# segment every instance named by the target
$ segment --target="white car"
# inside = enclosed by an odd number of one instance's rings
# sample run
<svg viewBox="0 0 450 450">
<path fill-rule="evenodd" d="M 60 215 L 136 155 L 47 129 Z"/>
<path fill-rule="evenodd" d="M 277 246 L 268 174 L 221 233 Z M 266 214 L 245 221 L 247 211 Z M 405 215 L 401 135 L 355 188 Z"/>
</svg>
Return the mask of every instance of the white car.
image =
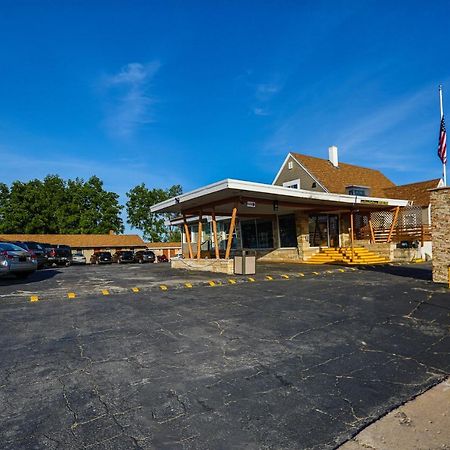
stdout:
<svg viewBox="0 0 450 450">
<path fill-rule="evenodd" d="M 72 255 L 72 259 L 71 264 L 76 265 L 85 265 L 87 261 L 86 262 L 86 257 L 81 253 L 76 253 Z"/>
</svg>

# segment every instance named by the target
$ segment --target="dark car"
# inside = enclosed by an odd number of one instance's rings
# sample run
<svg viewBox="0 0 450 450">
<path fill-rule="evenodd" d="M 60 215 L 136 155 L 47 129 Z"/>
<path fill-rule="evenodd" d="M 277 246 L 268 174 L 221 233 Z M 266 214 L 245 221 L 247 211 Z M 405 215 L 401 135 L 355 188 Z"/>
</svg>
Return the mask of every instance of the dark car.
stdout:
<svg viewBox="0 0 450 450">
<path fill-rule="evenodd" d="M 46 263 L 45 249 L 39 243 L 32 241 L 14 241 L 13 244 L 22 248 L 30 253 L 37 261 L 37 269 L 41 269 L 45 267 Z"/>
<path fill-rule="evenodd" d="M 37 270 L 37 260 L 35 256 L 23 248 L 12 243 L 6 242 L 0 242 L 0 276 L 5 275 L 14 275 L 18 278 L 24 279 Z"/>
<path fill-rule="evenodd" d="M 104 251 L 102 252 L 96 252 L 91 255 L 90 259 L 90 263 L 93 264 L 111 264 L 112 262 L 112 257 L 110 252 Z"/>
<path fill-rule="evenodd" d="M 134 261 L 134 255 L 133 251 L 116 251 L 116 252 L 112 257 L 112 261 L 119 264 L 124 263 L 133 263 Z"/>
<path fill-rule="evenodd" d="M 161 263 L 165 263 L 169 262 L 169 261 L 166 255 L 162 254 L 163 255 L 158 255 L 157 260 Z"/>
<path fill-rule="evenodd" d="M 140 264 L 145 263 L 154 263 L 155 261 L 155 255 L 152 251 L 148 250 L 141 250 L 134 253 L 134 261 L 140 263 Z"/>
<path fill-rule="evenodd" d="M 70 246 L 58 244 L 45 244 L 39 244 L 44 248 L 46 260 L 46 265 L 51 266 L 55 265 L 60 266 L 70 266 L 72 259 L 72 250 Z"/>
</svg>

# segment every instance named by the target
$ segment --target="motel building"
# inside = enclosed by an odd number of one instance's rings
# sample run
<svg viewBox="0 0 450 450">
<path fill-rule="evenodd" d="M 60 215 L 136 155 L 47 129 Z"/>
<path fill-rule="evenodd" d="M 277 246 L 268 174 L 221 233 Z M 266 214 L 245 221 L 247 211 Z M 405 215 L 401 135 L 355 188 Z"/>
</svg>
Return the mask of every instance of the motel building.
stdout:
<svg viewBox="0 0 450 450">
<path fill-rule="evenodd" d="M 257 261 L 273 262 L 326 263 L 337 262 L 350 264 L 387 262 L 396 259 L 409 259 L 423 257 L 425 251 L 431 255 L 429 196 L 428 190 L 440 186 L 440 180 L 397 186 L 380 172 L 376 170 L 338 162 L 338 148 L 330 146 L 328 160 L 289 152 L 271 185 L 239 180 L 227 179 L 205 186 L 153 206 L 151 213 L 176 213 L 178 217 L 170 222 L 182 228 L 182 248 L 184 259 L 171 262 L 172 266 L 229 273 L 233 273 L 233 257 L 245 253 L 256 256 Z M 421 204 L 416 204 L 408 196 L 421 198 Z M 400 195 L 398 199 L 394 194 L 397 188 Z"/>
</svg>

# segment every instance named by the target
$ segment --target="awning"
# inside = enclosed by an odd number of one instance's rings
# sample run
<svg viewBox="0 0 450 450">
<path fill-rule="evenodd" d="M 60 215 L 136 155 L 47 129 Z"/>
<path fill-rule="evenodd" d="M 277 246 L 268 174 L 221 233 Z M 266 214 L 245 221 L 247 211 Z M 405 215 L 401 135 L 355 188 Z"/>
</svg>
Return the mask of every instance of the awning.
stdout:
<svg viewBox="0 0 450 450">
<path fill-rule="evenodd" d="M 407 206 L 409 202 L 405 200 L 385 198 L 368 197 L 311 191 L 299 189 L 294 189 L 276 185 L 251 182 L 232 179 L 226 179 L 221 181 L 199 188 L 155 205 L 150 208 L 151 213 L 176 213 L 186 215 L 208 214 L 214 210 L 217 216 L 221 215 L 225 216 L 229 215 L 232 208 L 237 208 L 239 216 L 255 216 L 279 214 L 300 210 L 321 212 L 358 210 L 362 211 L 389 210 L 394 208 Z"/>
</svg>

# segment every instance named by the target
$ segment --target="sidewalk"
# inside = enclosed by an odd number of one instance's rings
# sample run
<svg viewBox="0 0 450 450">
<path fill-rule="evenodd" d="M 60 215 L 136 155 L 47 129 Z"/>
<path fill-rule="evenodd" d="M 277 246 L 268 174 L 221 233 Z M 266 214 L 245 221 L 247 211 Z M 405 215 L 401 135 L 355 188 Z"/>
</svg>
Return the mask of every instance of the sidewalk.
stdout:
<svg viewBox="0 0 450 450">
<path fill-rule="evenodd" d="M 450 449 L 450 377 L 448 379 L 427 391 L 413 400 L 394 410 L 362 431 L 351 440 L 340 446 L 338 450 L 446 450 Z"/>
</svg>

